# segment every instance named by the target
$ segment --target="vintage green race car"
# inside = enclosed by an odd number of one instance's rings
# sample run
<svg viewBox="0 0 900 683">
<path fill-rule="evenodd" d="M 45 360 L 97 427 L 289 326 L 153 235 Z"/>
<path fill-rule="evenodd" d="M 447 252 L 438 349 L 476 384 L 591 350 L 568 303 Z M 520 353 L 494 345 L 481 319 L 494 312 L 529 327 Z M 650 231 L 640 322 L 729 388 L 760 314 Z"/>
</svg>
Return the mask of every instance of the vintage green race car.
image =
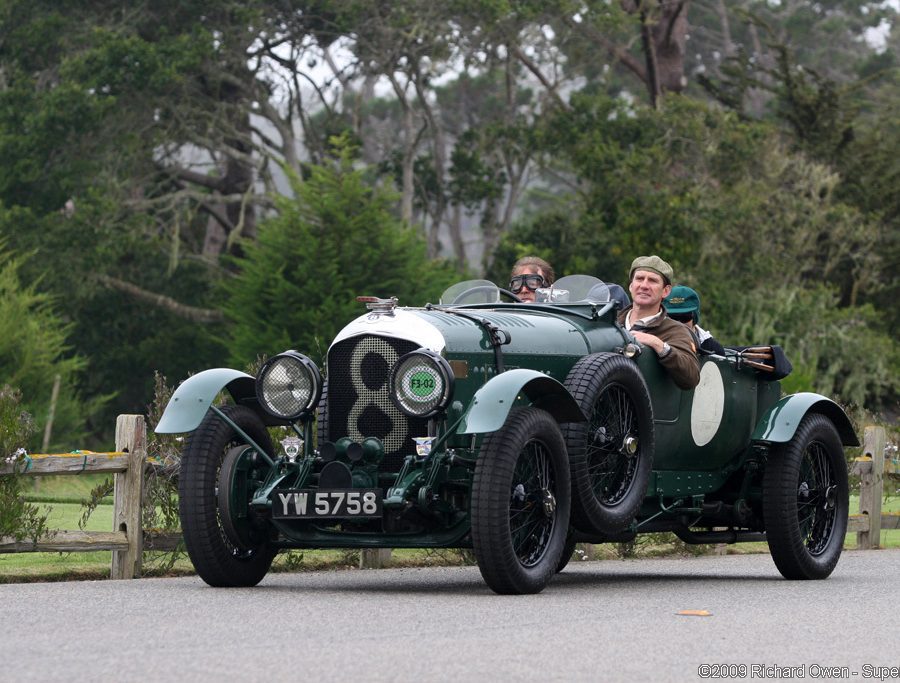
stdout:
<svg viewBox="0 0 900 683">
<path fill-rule="evenodd" d="M 692 391 L 678 390 L 650 349 L 642 349 L 616 320 L 617 303 L 598 279 L 572 275 L 539 292 L 537 304 L 519 304 L 513 294 L 487 281 L 468 281 L 449 289 L 438 303 L 418 308 L 398 307 L 396 300 L 359 297 L 369 310 L 339 332 L 328 351 L 325 377 L 309 358 L 291 349 L 268 359 L 255 377 L 233 369 L 210 369 L 189 378 L 176 390 L 155 430 L 160 433 L 190 433 L 184 449 L 179 482 L 180 513 L 186 548 L 199 575 L 212 586 L 252 586 L 264 578 L 277 551 L 292 548 L 472 548 L 485 581 L 496 593 L 538 593 L 569 560 L 577 542 L 625 542 L 641 533 L 671 531 L 687 543 L 728 543 L 766 540 L 779 571 L 790 580 L 827 578 L 839 559 L 847 526 L 848 478 L 843 446 L 859 445 L 851 422 L 837 403 L 811 392 L 782 397 L 778 378 L 786 361 L 778 347 L 750 347 L 701 358 L 700 384 Z M 270 435 L 277 426 L 285 436 L 276 449 Z M 233 401 L 219 406 L 215 398 L 225 389 Z"/>
</svg>

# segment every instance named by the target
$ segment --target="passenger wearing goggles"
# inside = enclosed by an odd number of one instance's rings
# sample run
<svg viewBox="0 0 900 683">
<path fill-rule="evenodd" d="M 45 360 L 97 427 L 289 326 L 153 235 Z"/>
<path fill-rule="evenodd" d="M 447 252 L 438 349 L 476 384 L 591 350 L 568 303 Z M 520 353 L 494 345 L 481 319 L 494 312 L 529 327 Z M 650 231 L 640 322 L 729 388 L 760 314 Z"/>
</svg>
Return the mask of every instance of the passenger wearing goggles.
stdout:
<svg viewBox="0 0 900 683">
<path fill-rule="evenodd" d="M 512 269 L 508 288 L 524 303 L 533 303 L 535 299 L 535 290 L 541 287 L 548 287 L 555 282 L 555 272 L 548 262 L 536 256 L 527 256 L 517 260 Z"/>
</svg>

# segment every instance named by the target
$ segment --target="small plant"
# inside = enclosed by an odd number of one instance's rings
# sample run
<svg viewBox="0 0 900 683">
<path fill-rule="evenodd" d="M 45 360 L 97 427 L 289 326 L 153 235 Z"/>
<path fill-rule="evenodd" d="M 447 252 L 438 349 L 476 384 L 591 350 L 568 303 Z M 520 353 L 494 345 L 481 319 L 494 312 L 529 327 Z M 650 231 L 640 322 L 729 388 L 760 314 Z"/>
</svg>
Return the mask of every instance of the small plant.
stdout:
<svg viewBox="0 0 900 683">
<path fill-rule="evenodd" d="M 619 559 L 627 559 L 636 557 L 637 553 L 638 539 L 631 539 L 633 540 L 617 543 L 616 546 L 616 554 Z"/>
<path fill-rule="evenodd" d="M 151 428 L 148 433 L 147 444 L 147 461 L 145 465 L 145 484 L 142 523 L 143 529 L 163 533 L 180 531 L 180 522 L 178 504 L 178 478 L 181 466 L 181 436 L 154 433 Z M 147 425 L 157 425 L 174 389 L 167 384 L 165 376 L 155 373 L 153 401 L 148 408 Z M 174 551 L 154 551 L 152 555 L 153 571 L 166 573 L 184 553 L 184 546 L 180 544 Z M 145 564 L 150 560 L 152 556 L 145 556 Z"/>
<path fill-rule="evenodd" d="M 34 543 L 50 534 L 46 524 L 50 509 L 43 513 L 37 506 L 25 501 L 23 494 L 23 475 L 30 466 L 31 460 L 25 448 L 21 446 L 33 434 L 35 425 L 30 415 L 21 409 L 21 395 L 19 391 L 5 385 L 0 390 L 0 454 L 3 458 L 4 473 L 0 478 L 0 537 L 12 537 L 18 542 L 29 539 Z"/>
<path fill-rule="evenodd" d="M 176 532 L 180 530 L 180 522 L 178 512 L 178 476 L 180 469 L 180 438 L 174 435 L 157 434 L 150 429 L 147 436 L 147 459 L 145 463 L 145 478 L 142 515 L 142 529 L 158 533 Z M 145 574 L 166 574 L 183 554 L 183 546 L 179 545 L 174 551 L 147 551 L 144 558 Z M 153 402 L 148 408 L 147 423 L 151 426 L 157 424 L 174 390 L 167 385 L 165 377 L 156 373 Z M 91 491 L 89 499 L 83 503 L 84 510 L 79 525 L 83 529 L 90 516 L 104 498 L 114 492 L 113 478 L 107 478 Z"/>
<path fill-rule="evenodd" d="M 151 429 L 148 434 L 147 447 L 148 461 L 143 519 L 144 528 L 172 531 L 179 529 L 177 485 L 181 461 L 181 437 L 168 434 L 158 434 Z M 167 385 L 165 377 L 156 372 L 155 376 L 153 401 L 148 409 L 147 421 L 149 425 L 156 425 L 160 420 L 162 413 L 174 390 Z"/>
<path fill-rule="evenodd" d="M 279 555 L 279 561 L 280 567 L 287 572 L 294 572 L 301 571 L 304 567 L 303 563 L 304 561 L 305 553 L 301 551 L 291 550 Z"/>
<path fill-rule="evenodd" d="M 462 565 L 467 567 L 476 563 L 474 553 L 471 549 L 465 548 L 434 548 L 425 550 L 426 561 L 430 564 L 438 564 L 454 566 Z"/>
</svg>

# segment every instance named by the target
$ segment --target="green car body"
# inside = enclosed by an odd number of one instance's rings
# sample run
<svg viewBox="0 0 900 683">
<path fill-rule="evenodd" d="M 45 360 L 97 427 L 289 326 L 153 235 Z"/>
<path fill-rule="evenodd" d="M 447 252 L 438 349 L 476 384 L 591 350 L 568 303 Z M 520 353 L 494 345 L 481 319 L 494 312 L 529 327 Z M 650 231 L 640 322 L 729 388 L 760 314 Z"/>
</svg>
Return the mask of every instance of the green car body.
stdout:
<svg viewBox="0 0 900 683">
<path fill-rule="evenodd" d="M 771 367 L 772 346 L 701 357 L 700 385 L 687 392 L 676 387 L 651 350 L 642 350 L 616 320 L 616 303 L 586 290 L 599 281 L 577 277 L 560 281 L 543 304 L 502 303 L 491 283 L 466 283 L 454 303 L 402 309 L 389 300 L 372 300 L 368 311 L 342 330 L 329 348 L 324 392 L 319 371 L 295 351 L 262 370 L 258 379 L 231 369 L 211 369 L 189 378 L 176 390 L 156 430 L 163 433 L 191 432 L 182 462 L 181 513 L 187 548 L 201 576 L 212 585 L 255 585 L 264 575 L 275 552 L 284 548 L 473 547 L 485 581 L 498 593 L 536 593 L 567 563 L 576 542 L 622 542 L 645 532 L 672 531 L 689 543 L 769 540 L 777 566 L 787 578 L 825 578 L 836 564 L 846 526 L 847 488 L 842 446 L 858 445 L 852 425 L 838 404 L 811 392 L 784 397 Z M 270 443 L 267 428 L 287 425 L 292 435 L 278 451 Z M 234 406 L 217 408 L 214 398 L 225 390 Z M 270 404 L 295 398 L 298 404 L 286 413 Z M 427 393 L 438 398 L 417 408 Z"/>
</svg>

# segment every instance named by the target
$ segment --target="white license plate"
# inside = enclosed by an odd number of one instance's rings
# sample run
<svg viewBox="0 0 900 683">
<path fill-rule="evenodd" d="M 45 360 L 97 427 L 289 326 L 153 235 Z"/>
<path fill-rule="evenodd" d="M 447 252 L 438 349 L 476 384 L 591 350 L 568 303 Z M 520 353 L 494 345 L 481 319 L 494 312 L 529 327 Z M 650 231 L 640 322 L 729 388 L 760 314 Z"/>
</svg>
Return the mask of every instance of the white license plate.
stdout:
<svg viewBox="0 0 900 683">
<path fill-rule="evenodd" d="M 272 497 L 272 518 L 293 519 L 361 518 L 382 517 L 382 493 L 380 489 L 352 489 L 298 489 L 276 490 Z"/>
</svg>

